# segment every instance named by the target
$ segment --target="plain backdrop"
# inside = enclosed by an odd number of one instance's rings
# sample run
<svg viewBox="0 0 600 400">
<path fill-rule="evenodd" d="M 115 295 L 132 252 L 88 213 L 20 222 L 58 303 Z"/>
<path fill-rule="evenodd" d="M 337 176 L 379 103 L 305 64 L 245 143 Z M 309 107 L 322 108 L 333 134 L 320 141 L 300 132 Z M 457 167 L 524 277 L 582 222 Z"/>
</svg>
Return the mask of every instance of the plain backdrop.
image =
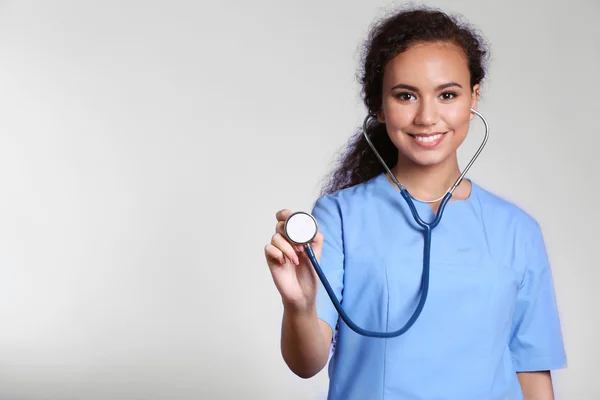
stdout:
<svg viewBox="0 0 600 400">
<path fill-rule="evenodd" d="M 0 1 L 0 400 L 58 399 L 324 399 L 327 388 L 327 370 L 310 380 L 299 379 L 286 368 L 279 351 L 282 305 L 265 262 L 263 250 L 275 228 L 275 212 L 282 208 L 310 210 L 336 155 L 365 117 L 356 77 L 361 45 L 372 22 L 402 3 L 383 1 L 112 1 Z M 552 266 L 570 367 L 554 374 L 558 399 L 600 399 L 600 276 L 597 258 L 600 217 L 598 209 L 600 70 L 600 4 L 598 0 L 544 1 L 510 1 L 440 0 L 427 3 L 464 16 L 483 32 L 491 45 L 492 58 L 479 109 L 489 120 L 492 137 L 468 177 L 528 211 L 543 227 Z M 479 144 L 483 128 L 476 118 L 460 156 L 463 164 Z"/>
</svg>

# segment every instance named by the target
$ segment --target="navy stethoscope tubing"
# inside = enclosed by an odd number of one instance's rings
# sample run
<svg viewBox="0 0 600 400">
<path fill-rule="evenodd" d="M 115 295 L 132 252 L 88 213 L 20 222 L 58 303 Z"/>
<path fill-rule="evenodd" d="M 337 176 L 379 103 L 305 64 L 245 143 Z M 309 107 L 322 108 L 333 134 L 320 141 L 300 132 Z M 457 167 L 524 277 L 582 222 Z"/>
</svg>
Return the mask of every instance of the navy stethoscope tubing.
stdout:
<svg viewBox="0 0 600 400">
<path fill-rule="evenodd" d="M 363 135 L 394 183 L 398 186 L 400 193 L 407 203 L 415 222 L 423 229 L 424 237 L 423 269 L 420 299 L 413 313 L 403 327 L 395 331 L 387 332 L 370 331 L 362 328 L 352 321 L 341 305 L 321 268 L 312 248 L 309 243 L 313 240 L 318 230 L 317 222 L 313 216 L 304 212 L 297 212 L 290 215 L 285 223 L 284 230 L 289 240 L 296 244 L 305 246 L 306 252 L 315 270 L 335 308 L 344 322 L 355 332 L 363 336 L 379 338 L 392 338 L 402 335 L 410 329 L 419 317 L 425 305 L 429 289 L 430 263 L 432 231 L 439 223 L 442 217 L 444 210 L 454 191 L 458 186 L 483 149 L 489 137 L 489 128 L 486 120 L 477 110 L 470 110 L 483 121 L 485 128 L 485 135 L 481 145 L 460 176 L 453 185 L 441 198 L 430 201 L 419 201 L 430 203 L 441 201 L 438 211 L 433 221 L 429 223 L 424 222 L 419 215 L 414 203 L 413 198 L 405 187 L 397 181 L 396 177 L 390 170 L 375 148 L 367 134 L 367 122 L 376 116 L 372 113 L 366 117 L 363 124 Z"/>
</svg>

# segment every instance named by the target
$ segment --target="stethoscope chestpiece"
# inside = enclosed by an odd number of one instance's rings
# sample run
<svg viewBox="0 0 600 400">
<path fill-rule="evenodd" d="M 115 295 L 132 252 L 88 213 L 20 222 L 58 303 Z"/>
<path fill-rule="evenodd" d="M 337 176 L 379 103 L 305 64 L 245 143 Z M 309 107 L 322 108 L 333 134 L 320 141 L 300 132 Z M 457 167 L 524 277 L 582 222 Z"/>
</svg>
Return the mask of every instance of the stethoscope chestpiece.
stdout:
<svg viewBox="0 0 600 400">
<path fill-rule="evenodd" d="M 300 211 L 291 214 L 287 219 L 284 225 L 284 231 L 288 239 L 295 244 L 300 245 L 306 244 L 313 240 L 318 231 L 318 225 L 316 219 L 311 214 Z"/>
</svg>

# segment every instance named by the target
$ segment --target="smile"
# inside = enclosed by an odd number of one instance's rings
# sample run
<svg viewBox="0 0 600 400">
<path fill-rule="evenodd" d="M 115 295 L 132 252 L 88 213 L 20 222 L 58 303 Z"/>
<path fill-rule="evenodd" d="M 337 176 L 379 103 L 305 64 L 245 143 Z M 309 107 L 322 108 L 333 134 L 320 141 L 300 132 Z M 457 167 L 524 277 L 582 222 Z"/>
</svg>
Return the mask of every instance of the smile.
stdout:
<svg viewBox="0 0 600 400">
<path fill-rule="evenodd" d="M 438 145 L 442 141 L 444 137 L 447 132 L 436 132 L 428 134 L 411 134 L 416 144 L 422 147 L 428 148 L 432 148 Z"/>
</svg>

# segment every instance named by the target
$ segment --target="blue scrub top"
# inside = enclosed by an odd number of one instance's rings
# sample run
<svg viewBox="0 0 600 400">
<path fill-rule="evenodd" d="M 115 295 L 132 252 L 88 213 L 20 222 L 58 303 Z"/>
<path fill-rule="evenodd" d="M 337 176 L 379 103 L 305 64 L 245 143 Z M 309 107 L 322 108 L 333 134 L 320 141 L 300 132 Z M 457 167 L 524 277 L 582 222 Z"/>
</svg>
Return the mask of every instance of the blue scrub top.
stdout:
<svg viewBox="0 0 600 400">
<path fill-rule="evenodd" d="M 516 372 L 559 369 L 567 365 L 550 268 L 539 224 L 522 210 L 473 183 L 469 199 L 448 202 L 440 223 L 432 233 L 430 285 L 427 301 L 420 317 L 408 332 L 396 338 L 387 339 L 363 337 L 351 330 L 339 317 L 324 288 L 320 284 L 317 296 L 317 315 L 330 325 L 336 334 L 329 366 L 329 400 L 417 400 L 451 399 L 464 400 L 523 399 Z M 369 181 L 319 198 L 312 211 L 325 238 L 320 265 L 350 318 L 362 328 L 373 331 L 396 331 L 404 325 L 415 309 L 419 299 L 423 262 L 424 234 L 414 220 L 406 202 L 384 173 Z M 414 201 L 422 220 L 433 221 L 434 213 L 427 203 Z"/>
</svg>

